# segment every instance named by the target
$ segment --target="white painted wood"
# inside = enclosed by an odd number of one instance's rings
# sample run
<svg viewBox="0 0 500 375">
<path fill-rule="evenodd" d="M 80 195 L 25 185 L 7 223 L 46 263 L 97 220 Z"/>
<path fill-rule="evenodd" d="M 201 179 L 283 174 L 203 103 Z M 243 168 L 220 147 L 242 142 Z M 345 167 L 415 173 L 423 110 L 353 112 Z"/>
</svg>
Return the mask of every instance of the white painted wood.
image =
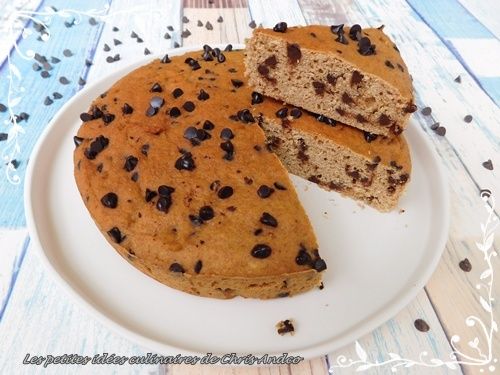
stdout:
<svg viewBox="0 0 500 375">
<path fill-rule="evenodd" d="M 467 10 L 469 12 L 481 22 L 492 33 L 498 38 L 500 39 L 500 17 L 498 16 L 500 13 L 500 2 L 496 1 L 472 0 L 458 0 Z"/>
<path fill-rule="evenodd" d="M 265 27 L 272 27 L 279 22 L 287 22 L 288 26 L 305 25 L 306 21 L 297 0 L 282 0 L 278 1 L 268 0 L 249 0 L 248 3 L 252 19 L 254 19 L 257 25 L 261 24 Z"/>
<path fill-rule="evenodd" d="M 147 47 L 151 53 L 162 53 L 168 49 L 173 47 L 175 42 L 181 44 L 181 0 L 162 1 L 158 0 L 143 1 L 123 0 L 113 0 L 108 13 L 108 17 L 98 44 L 95 48 L 94 63 L 89 72 L 88 81 L 90 82 L 134 61 L 145 57 L 144 51 Z M 106 58 L 119 53 L 121 60 L 111 63 L 106 62 Z M 144 42 L 138 43 L 136 39 L 130 37 L 133 30 Z M 108 52 L 104 51 L 105 43 L 112 49 Z M 115 47 L 114 39 L 118 40 L 123 43 Z M 171 35 L 170 39 L 163 38 L 167 31 Z M 167 26 L 172 26 L 175 31 L 168 31 Z M 118 31 L 113 31 L 113 27 L 118 27 Z"/>
</svg>

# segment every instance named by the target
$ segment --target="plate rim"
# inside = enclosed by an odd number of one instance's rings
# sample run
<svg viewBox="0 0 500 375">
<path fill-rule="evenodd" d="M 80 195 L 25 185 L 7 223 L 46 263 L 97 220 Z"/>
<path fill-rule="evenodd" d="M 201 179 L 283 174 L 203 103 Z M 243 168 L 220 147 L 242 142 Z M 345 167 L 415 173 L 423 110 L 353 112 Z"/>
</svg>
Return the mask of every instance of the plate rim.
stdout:
<svg viewBox="0 0 500 375">
<path fill-rule="evenodd" d="M 32 195 L 34 191 L 33 176 L 34 170 L 43 146 L 51 132 L 69 107 L 78 101 L 96 86 L 109 79 L 110 75 L 118 75 L 122 77 L 124 73 L 143 65 L 157 58 L 161 58 L 164 54 L 157 54 L 135 60 L 119 69 L 101 77 L 78 92 L 60 108 L 42 132 L 31 153 L 25 176 L 24 187 L 24 204 L 27 228 L 34 249 L 45 268 L 51 276 L 66 292 L 76 302 L 86 310 L 98 321 L 123 337 L 154 351 L 167 355 L 180 355 L 202 356 L 206 354 L 171 345 L 160 341 L 149 338 L 115 321 L 105 313 L 100 310 L 86 297 L 78 292 L 57 270 L 48 257 L 42 245 L 35 220 L 35 215 L 32 203 Z M 440 187 L 439 195 L 443 198 L 439 201 L 442 205 L 443 229 L 437 239 L 433 258 L 427 262 L 427 267 L 414 282 L 413 286 L 398 294 L 384 306 L 375 312 L 366 320 L 341 335 L 338 339 L 332 339 L 308 346 L 302 349 L 287 352 L 289 356 L 300 356 L 307 360 L 331 353 L 346 346 L 385 323 L 409 304 L 420 292 L 435 271 L 447 243 L 450 223 L 450 202 L 449 187 L 445 170 L 434 146 L 419 125 L 413 127 L 429 153 L 436 169 L 436 173 L 440 180 L 435 183 Z M 165 50 L 168 55 L 175 56 L 202 49 L 202 43 L 197 45 Z M 238 43 L 232 43 L 234 49 L 244 48 L 244 44 Z M 266 354 L 271 355 L 280 355 L 284 353 L 250 353 L 257 356 Z M 213 44 L 214 47 L 224 48 L 227 44 Z M 227 353 L 212 353 L 216 355 Z M 252 366 L 266 366 L 256 364 Z"/>
</svg>

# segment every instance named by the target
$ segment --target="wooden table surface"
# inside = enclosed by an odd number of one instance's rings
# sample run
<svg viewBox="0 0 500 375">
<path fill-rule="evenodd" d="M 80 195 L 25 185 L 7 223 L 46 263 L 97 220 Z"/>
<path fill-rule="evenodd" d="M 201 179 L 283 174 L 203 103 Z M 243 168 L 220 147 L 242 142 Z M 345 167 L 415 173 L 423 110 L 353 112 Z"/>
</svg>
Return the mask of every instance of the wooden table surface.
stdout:
<svg viewBox="0 0 500 375">
<path fill-rule="evenodd" d="M 0 280 L 0 374 L 39 373 L 105 373 L 238 374 L 242 373 L 279 374 L 352 374 L 360 364 L 342 368 L 336 366 L 339 355 L 357 361 L 366 357 L 366 372 L 372 374 L 391 374 L 391 366 L 399 364 L 398 373 L 432 374 L 453 373 L 500 373 L 500 344 L 496 320 L 499 316 L 500 286 L 494 282 L 494 272 L 500 270 L 498 251 L 500 244 L 494 225 L 499 221 L 493 197 L 500 197 L 500 41 L 500 2 L 496 0 L 221 0 L 98 0 L 76 1 L 52 0 L 0 0 L 0 103 L 8 107 L 0 106 Z M 91 356 L 105 352 L 131 356 L 145 354 L 148 350 L 114 333 L 91 317 L 68 297 L 46 272 L 31 247 L 25 221 L 22 196 L 24 175 L 32 148 L 42 130 L 66 101 L 86 84 L 144 55 L 146 48 L 154 54 L 176 46 L 236 42 L 241 42 L 252 33 L 251 21 L 269 28 L 279 21 L 286 21 L 289 25 L 356 23 L 366 26 L 386 25 L 385 30 L 396 42 L 412 74 L 418 108 L 430 107 L 433 111 L 426 115 L 420 110 L 413 116 L 435 147 L 447 172 L 451 199 L 451 224 L 448 242 L 439 266 L 426 286 L 412 302 L 394 318 L 340 351 L 292 366 L 243 369 L 180 365 L 164 366 L 59 366 L 46 369 L 21 364 L 26 353 L 41 355 L 71 353 Z M 33 52 L 60 59 L 45 79 L 33 67 Z M 33 17 L 49 23 L 49 35 L 30 21 Z M 415 328 L 416 319 L 423 319 L 430 327 L 426 333 Z M 430 127 L 436 123 L 447 130 L 444 137 Z M 119 53 L 122 60 L 109 64 L 105 58 Z M 450 357 L 453 350 L 457 350 L 458 367 Z M 132 30 L 139 34 L 139 41 L 130 37 Z M 65 56 L 64 49 L 71 49 L 72 57 Z M 13 114 L 18 116 L 15 122 L 10 119 Z M 124 42 L 115 46 L 114 39 Z M 105 51 L 106 43 L 112 51 Z"/>
</svg>

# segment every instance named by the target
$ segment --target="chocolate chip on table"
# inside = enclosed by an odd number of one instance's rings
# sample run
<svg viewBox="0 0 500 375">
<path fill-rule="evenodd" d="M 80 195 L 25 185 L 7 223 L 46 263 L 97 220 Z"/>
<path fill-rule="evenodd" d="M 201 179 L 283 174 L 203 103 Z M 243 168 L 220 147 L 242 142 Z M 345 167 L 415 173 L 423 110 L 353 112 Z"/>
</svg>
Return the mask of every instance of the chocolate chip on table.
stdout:
<svg viewBox="0 0 500 375">
<path fill-rule="evenodd" d="M 201 260 L 198 260 L 195 265 L 194 268 L 195 273 L 199 274 L 202 268 L 203 264 Z"/>
<path fill-rule="evenodd" d="M 127 157 L 125 161 L 124 168 L 127 172 L 129 172 L 133 171 L 138 163 L 138 159 L 132 155 L 131 155 Z"/>
<path fill-rule="evenodd" d="M 0 133 L 0 142 L 3 141 L 7 140 L 8 138 L 8 134 L 6 133 Z M 82 143 L 80 142 L 84 140 L 82 139 L 84 138 L 74 137 L 75 140 L 75 138 L 79 138 L 80 140 L 78 144 L 76 144 L 78 143 L 74 140 L 76 146 L 80 146 L 78 145 Z"/>
<path fill-rule="evenodd" d="M 139 37 L 136 39 L 137 43 L 143 43 L 143 39 Z"/>
<path fill-rule="evenodd" d="M 353 40 L 357 40 L 358 33 L 361 33 L 362 31 L 362 29 L 360 25 L 359 24 L 355 24 L 350 28 L 349 33 L 349 37 Z"/>
<path fill-rule="evenodd" d="M 277 227 L 278 225 L 278 221 L 270 214 L 266 212 L 264 212 L 261 217 L 260 220 L 261 223 L 272 227 Z"/>
<path fill-rule="evenodd" d="M 291 320 L 287 319 L 285 320 L 280 322 L 276 325 L 277 331 L 279 335 L 284 335 L 288 333 L 292 334 L 296 331 L 295 330 L 294 326 Z"/>
<path fill-rule="evenodd" d="M 213 30 L 213 26 L 208 20 L 205 25 L 205 28 L 208 30 Z"/>
<path fill-rule="evenodd" d="M 267 198 L 273 194 L 275 190 L 272 188 L 266 185 L 262 185 L 258 188 L 257 193 L 259 197 L 264 199 Z"/>
<path fill-rule="evenodd" d="M 252 248 L 251 253 L 252 256 L 259 259 L 263 259 L 266 258 L 270 256 L 272 251 L 271 247 L 265 244 L 257 244 Z"/>
<path fill-rule="evenodd" d="M 172 107 L 169 111 L 169 115 L 174 118 L 178 117 L 182 114 L 181 113 L 180 109 L 176 107 Z"/>
<path fill-rule="evenodd" d="M 32 69 L 35 71 L 39 71 L 43 68 L 37 63 L 35 63 L 32 65 Z"/>
<path fill-rule="evenodd" d="M 122 108 L 122 113 L 125 114 L 132 114 L 133 112 L 133 108 L 127 103 L 125 103 Z"/>
<path fill-rule="evenodd" d="M 482 166 L 486 169 L 490 170 L 490 171 L 494 169 L 493 164 L 491 159 L 488 159 L 488 160 L 482 163 Z"/>
<path fill-rule="evenodd" d="M 285 22 L 279 22 L 274 26 L 273 31 L 283 33 L 285 33 L 287 29 L 287 23 Z"/>
<path fill-rule="evenodd" d="M 189 152 L 185 152 L 181 157 L 176 160 L 175 164 L 175 168 L 179 170 L 186 170 L 191 171 L 195 169 L 195 163 L 191 153 Z"/>
<path fill-rule="evenodd" d="M 90 25 L 94 26 L 98 24 L 98 23 L 94 17 L 89 18 L 89 21 L 88 21 Z"/>
<path fill-rule="evenodd" d="M 199 212 L 199 216 L 203 221 L 207 221 L 213 219 L 215 215 L 214 210 L 209 206 L 204 206 L 200 208 Z"/>
<path fill-rule="evenodd" d="M 369 143 L 377 139 L 377 134 L 370 133 L 370 132 L 365 131 L 363 132 L 365 141 Z"/>
<path fill-rule="evenodd" d="M 187 112 L 191 112 L 194 111 L 195 107 L 195 104 L 193 102 L 189 101 L 188 101 L 183 104 L 184 111 L 185 109 Z"/>
<path fill-rule="evenodd" d="M 123 236 L 123 235 L 120 230 L 116 227 L 113 227 L 106 233 L 113 239 L 115 243 L 119 244 L 124 240 L 126 236 Z"/>
<path fill-rule="evenodd" d="M 144 55 L 150 55 L 151 53 L 151 51 L 147 48 L 145 48 L 144 51 Z"/>
<path fill-rule="evenodd" d="M 298 108 L 292 108 L 290 112 L 290 114 L 293 118 L 297 119 L 301 117 L 302 115 L 302 111 Z"/>
<path fill-rule="evenodd" d="M 67 49 L 65 49 L 64 51 L 63 49 L 63 54 L 65 57 L 69 57 L 73 56 L 73 54 L 71 50 Z"/>
<path fill-rule="evenodd" d="M 86 82 L 81 76 L 78 81 L 78 83 L 80 86 L 84 86 L 86 83 Z"/>
<path fill-rule="evenodd" d="M 106 194 L 101 198 L 101 202 L 105 207 L 114 209 L 115 208 L 117 207 L 118 203 L 118 197 L 115 193 L 111 192 L 110 192 Z"/>
<path fill-rule="evenodd" d="M 70 83 L 70 81 L 65 77 L 63 76 L 59 78 L 59 82 L 64 85 L 66 85 Z"/>
<path fill-rule="evenodd" d="M 133 38 L 137 38 L 138 36 L 136 32 L 134 31 L 132 31 L 130 37 Z"/>
<path fill-rule="evenodd" d="M 119 28 L 115 26 L 113 26 L 112 31 L 115 32 L 119 31 Z"/>
<path fill-rule="evenodd" d="M 444 136 L 446 133 L 446 128 L 441 126 L 440 126 L 434 131 L 440 136 Z"/>
<path fill-rule="evenodd" d="M 157 83 L 154 83 L 150 90 L 150 92 L 158 92 L 158 93 L 163 91 L 161 86 Z"/>
<path fill-rule="evenodd" d="M 53 104 L 53 100 L 49 97 L 47 96 L 44 101 L 44 105 L 48 106 L 52 104 Z"/>
<path fill-rule="evenodd" d="M 207 92 L 202 89 L 201 88 L 197 98 L 198 100 L 203 101 L 208 100 L 210 96 L 209 95 Z"/>
<path fill-rule="evenodd" d="M 453 80 L 457 83 L 461 83 L 461 76 L 459 75 Z"/>
<path fill-rule="evenodd" d="M 164 35 L 164 39 L 168 40 L 171 39 L 171 36 L 167 31 Z"/>
<path fill-rule="evenodd" d="M 301 47 L 297 44 L 288 44 L 287 42 L 287 53 L 288 61 L 292 64 L 297 64 L 300 60 L 302 56 L 300 48 Z"/>
<path fill-rule="evenodd" d="M 47 71 L 42 71 L 40 74 L 42 78 L 46 78 L 50 77 L 50 73 Z"/>
<path fill-rule="evenodd" d="M 121 41 L 117 39 L 113 39 L 114 45 L 116 46 L 122 44 L 122 42 Z"/>
<path fill-rule="evenodd" d="M 472 266 L 468 258 L 466 258 L 459 262 L 459 266 L 461 270 L 465 272 L 469 272 L 472 270 Z"/>
<path fill-rule="evenodd" d="M 169 213 L 168 212 L 168 211 L 172 203 L 172 199 L 170 195 L 168 196 L 160 196 L 156 204 L 156 208 L 161 212 Z"/>
<path fill-rule="evenodd" d="M 223 17 L 221 16 L 219 16 L 217 20 L 218 23 L 222 23 L 223 21 Z"/>
<path fill-rule="evenodd" d="M 231 79 L 231 84 L 232 82 L 233 87 L 238 88 L 242 87 L 244 83 L 243 81 L 236 79 Z"/>
<path fill-rule="evenodd" d="M 189 19 L 185 16 L 182 17 L 182 22 L 185 23 L 189 23 Z"/>
<path fill-rule="evenodd" d="M 174 30 L 173 26 L 169 25 L 168 27 L 167 25 L 167 29 L 170 31 L 174 31 Z"/>
<path fill-rule="evenodd" d="M 159 61 L 164 64 L 167 63 L 171 63 L 171 59 L 169 58 L 168 54 L 164 54 L 166 55 Z"/>
<path fill-rule="evenodd" d="M 90 67 L 92 65 L 92 61 L 88 60 L 87 58 L 85 61 L 85 65 L 88 67 Z"/>
<path fill-rule="evenodd" d="M 50 60 L 51 63 L 56 64 L 60 62 L 61 60 L 59 58 L 55 57 L 52 56 Z"/>
<path fill-rule="evenodd" d="M 471 115 L 466 115 L 463 120 L 464 120 L 464 122 L 468 123 L 472 122 L 473 118 Z"/>
<path fill-rule="evenodd" d="M 176 98 L 177 98 L 183 95 L 183 90 L 180 88 L 175 88 L 172 93 L 173 97 Z"/>
<path fill-rule="evenodd" d="M 264 99 L 262 95 L 259 93 L 254 91 L 251 95 L 251 104 L 253 105 L 262 103 Z"/>
<path fill-rule="evenodd" d="M 432 109 L 429 107 L 424 107 L 421 111 L 422 115 L 427 116 L 431 114 L 432 113 Z"/>
<path fill-rule="evenodd" d="M 436 130 L 440 127 L 440 123 L 438 122 L 435 123 L 430 126 L 430 129 L 435 131 Z"/>
<path fill-rule="evenodd" d="M 257 25 L 256 24 L 255 20 L 252 20 L 249 24 L 248 26 L 253 29 L 256 28 Z"/>
<path fill-rule="evenodd" d="M 230 186 L 223 186 L 218 190 L 217 194 L 220 199 L 226 199 L 232 196 L 234 192 L 233 188 Z"/>
<path fill-rule="evenodd" d="M 285 107 L 284 107 L 280 109 L 275 113 L 278 118 L 286 118 L 288 115 L 288 109 Z"/>
<path fill-rule="evenodd" d="M 0 112 L 6 112 L 7 110 L 7 108 L 4 104 L 0 103 Z"/>
<path fill-rule="evenodd" d="M 177 273 L 184 273 L 185 271 L 183 267 L 178 263 L 172 263 L 169 268 L 169 271 Z"/>
<path fill-rule="evenodd" d="M 414 324 L 415 328 L 421 332 L 428 332 L 430 328 L 428 324 L 422 319 L 416 319 L 414 322 Z"/>
</svg>

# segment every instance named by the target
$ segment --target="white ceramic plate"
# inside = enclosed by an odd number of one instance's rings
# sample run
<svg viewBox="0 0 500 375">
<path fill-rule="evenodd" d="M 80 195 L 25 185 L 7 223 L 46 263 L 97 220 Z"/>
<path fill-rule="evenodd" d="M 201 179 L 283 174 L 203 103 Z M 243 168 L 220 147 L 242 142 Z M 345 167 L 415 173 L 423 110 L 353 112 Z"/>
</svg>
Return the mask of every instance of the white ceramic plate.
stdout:
<svg viewBox="0 0 500 375">
<path fill-rule="evenodd" d="M 448 231 L 449 201 L 445 179 L 437 155 L 418 124 L 411 124 L 405 134 L 410 145 L 413 164 L 412 180 L 399 206 L 406 212 L 380 213 L 368 207 L 364 208 L 334 192 L 327 192 L 300 178 L 292 178 L 317 234 L 322 255 L 328 264 L 328 270 L 323 273 L 325 288 L 293 297 L 266 301 L 237 298 L 230 300 L 218 300 L 192 296 L 167 287 L 146 276 L 122 259 L 97 230 L 79 195 L 73 176 L 73 138 L 80 124 L 79 114 L 87 110 L 92 100 L 111 86 L 119 78 L 148 60 L 142 60 L 87 87 L 68 102 L 48 126 L 32 154 L 26 176 L 25 201 L 27 221 L 33 243 L 46 267 L 74 297 L 99 319 L 126 337 L 162 354 L 249 353 L 256 354 L 285 352 L 309 358 L 331 352 L 367 333 L 392 317 L 417 295 L 435 268 L 445 245 Z M 278 336 L 275 327 L 276 322 L 290 317 L 296 322 L 296 335 Z M 180 54 L 193 49 L 181 48 L 168 52 L 172 55 Z"/>
</svg>

